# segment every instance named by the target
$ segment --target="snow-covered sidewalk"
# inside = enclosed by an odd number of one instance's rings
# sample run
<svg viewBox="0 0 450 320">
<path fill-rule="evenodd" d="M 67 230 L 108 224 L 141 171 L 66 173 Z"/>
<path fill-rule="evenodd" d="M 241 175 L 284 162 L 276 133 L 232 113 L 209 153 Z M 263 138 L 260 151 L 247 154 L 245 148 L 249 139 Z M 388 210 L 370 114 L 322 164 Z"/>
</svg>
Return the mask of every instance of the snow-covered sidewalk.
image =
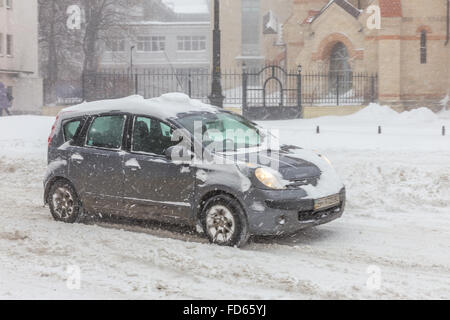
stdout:
<svg viewBox="0 0 450 320">
<path fill-rule="evenodd" d="M 450 113 L 435 115 L 425 109 L 399 115 L 386 108 L 373 106 L 349 117 L 267 122 L 260 123 L 266 127 L 280 130 L 282 142 L 317 150 L 329 157 L 348 188 L 348 208 L 342 219 L 289 237 L 255 239 L 244 249 L 224 248 L 210 245 L 198 235 L 131 225 L 118 225 L 109 221 L 93 223 L 69 225 L 53 222 L 47 208 L 42 207 L 42 177 L 45 169 L 46 141 L 53 119 L 44 117 L 22 117 L 0 118 L 0 253 L 0 298 L 138 298 L 201 298 L 222 299 L 245 298 L 327 299 L 450 298 L 450 161 Z M 72 291 L 66 286 L 68 266 L 79 266 L 81 273 L 81 289 Z M 449 134 L 443 138 L 440 130 L 445 125 Z M 383 130 L 383 135 L 376 134 L 379 124 Z M 321 127 L 321 135 L 316 134 L 316 125 Z"/>
</svg>

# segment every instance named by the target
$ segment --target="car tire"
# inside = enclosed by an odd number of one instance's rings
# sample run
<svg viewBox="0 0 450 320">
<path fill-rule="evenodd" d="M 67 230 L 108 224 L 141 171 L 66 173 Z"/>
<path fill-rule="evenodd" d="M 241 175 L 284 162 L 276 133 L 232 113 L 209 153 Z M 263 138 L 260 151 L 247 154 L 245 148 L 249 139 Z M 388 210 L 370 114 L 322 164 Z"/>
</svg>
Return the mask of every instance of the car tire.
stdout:
<svg viewBox="0 0 450 320">
<path fill-rule="evenodd" d="M 217 195 L 207 200 L 201 213 L 201 221 L 206 235 L 211 243 L 223 246 L 240 247 L 244 246 L 247 242 L 250 236 L 249 231 L 247 217 L 241 205 L 237 200 L 230 196 L 222 193 L 221 195 Z"/>
<path fill-rule="evenodd" d="M 52 185 L 49 191 L 47 199 L 47 203 L 49 204 L 50 211 L 52 215 L 55 220 L 67 223 L 75 223 L 81 220 L 83 211 L 80 200 L 77 193 L 72 185 L 67 181 L 63 180 L 59 180 Z"/>
</svg>

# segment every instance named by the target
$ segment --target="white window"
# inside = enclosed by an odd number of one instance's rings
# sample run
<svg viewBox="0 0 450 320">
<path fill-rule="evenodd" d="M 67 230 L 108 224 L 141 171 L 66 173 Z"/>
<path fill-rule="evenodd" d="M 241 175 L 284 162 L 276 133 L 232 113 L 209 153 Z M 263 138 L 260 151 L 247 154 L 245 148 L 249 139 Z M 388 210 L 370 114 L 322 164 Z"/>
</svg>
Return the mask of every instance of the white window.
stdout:
<svg viewBox="0 0 450 320">
<path fill-rule="evenodd" d="M 6 53 L 8 56 L 12 56 L 13 54 L 13 36 L 8 34 L 6 37 Z"/>
<path fill-rule="evenodd" d="M 160 52 L 165 51 L 165 40 L 166 40 L 164 36 L 140 36 L 138 37 L 137 38 L 137 51 L 140 52 Z"/>
<path fill-rule="evenodd" d="M 106 42 L 106 51 L 111 52 L 125 52 L 125 40 L 123 39 L 108 39 Z"/>
<path fill-rule="evenodd" d="M 179 36 L 177 37 L 178 47 L 177 45 L 178 51 L 202 51 L 206 50 L 206 37 L 204 36 Z"/>
<path fill-rule="evenodd" d="M 260 53 L 260 21 L 260 0 L 242 0 L 242 50 L 243 55 L 259 55 Z"/>
</svg>

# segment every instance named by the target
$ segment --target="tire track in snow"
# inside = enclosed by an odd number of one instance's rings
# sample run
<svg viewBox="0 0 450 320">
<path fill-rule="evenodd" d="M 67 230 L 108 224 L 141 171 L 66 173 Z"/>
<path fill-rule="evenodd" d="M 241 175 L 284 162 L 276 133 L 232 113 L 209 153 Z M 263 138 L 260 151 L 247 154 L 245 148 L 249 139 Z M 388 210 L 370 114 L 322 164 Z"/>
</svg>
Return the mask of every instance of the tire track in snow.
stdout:
<svg viewBox="0 0 450 320">
<path fill-rule="evenodd" d="M 397 258 L 373 249 L 373 238 L 365 241 L 372 246 L 351 250 L 344 247 L 359 239 L 346 239 L 341 237 L 356 228 L 362 228 L 364 232 L 385 234 L 380 226 L 372 226 L 370 221 L 378 218 L 372 212 L 365 218 L 358 218 L 356 225 L 351 218 L 359 213 L 350 211 L 344 224 L 340 221 L 299 235 L 292 239 L 269 239 L 270 244 L 258 240 L 243 250 L 224 248 L 203 244 L 203 239 L 191 235 L 185 236 L 174 232 L 115 225 L 100 227 L 93 225 L 66 225 L 53 222 L 47 209 L 41 207 L 42 190 L 41 179 L 45 164 L 38 161 L 0 159 L 0 193 L 6 196 L 1 200 L 0 217 L 0 259 L 3 268 L 26 274 L 32 278 L 43 278 L 59 283 L 64 281 L 65 274 L 62 267 L 69 263 L 79 263 L 91 283 L 86 289 L 91 293 L 99 292 L 107 296 L 179 297 L 219 298 L 224 296 L 264 297 L 344 299 L 349 298 L 375 298 L 441 297 L 447 285 L 441 280 L 449 274 L 448 266 L 442 263 L 434 266 L 423 260 L 419 262 L 413 255 L 408 259 Z M 379 264 L 388 274 L 388 283 L 376 294 L 366 291 L 358 273 L 368 264 Z M 341 248 L 329 244 L 333 241 L 347 241 Z M 408 283 L 408 278 L 418 276 L 416 285 Z M 420 292 L 418 287 L 427 282 L 427 286 Z M 402 269 L 407 269 L 407 277 L 402 273 Z M 73 239 L 77 239 L 77 245 L 72 245 Z M 404 234 L 408 240 L 412 234 Z M 179 241 L 189 239 L 195 242 Z M 129 232 L 117 229 L 129 229 Z"/>
</svg>

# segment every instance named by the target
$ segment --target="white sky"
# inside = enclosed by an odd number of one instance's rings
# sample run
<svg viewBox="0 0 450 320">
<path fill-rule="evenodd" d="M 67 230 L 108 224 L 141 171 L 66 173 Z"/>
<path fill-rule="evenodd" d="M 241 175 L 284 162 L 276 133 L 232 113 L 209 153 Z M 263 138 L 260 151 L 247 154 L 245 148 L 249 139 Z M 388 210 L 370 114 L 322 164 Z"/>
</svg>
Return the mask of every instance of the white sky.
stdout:
<svg viewBox="0 0 450 320">
<path fill-rule="evenodd" d="M 173 4 L 175 9 L 175 12 L 180 13 L 196 13 L 198 12 L 203 13 L 208 12 L 208 7 L 207 9 L 206 1 L 210 1 L 208 0 L 163 0 L 164 3 L 169 4 Z"/>
</svg>

